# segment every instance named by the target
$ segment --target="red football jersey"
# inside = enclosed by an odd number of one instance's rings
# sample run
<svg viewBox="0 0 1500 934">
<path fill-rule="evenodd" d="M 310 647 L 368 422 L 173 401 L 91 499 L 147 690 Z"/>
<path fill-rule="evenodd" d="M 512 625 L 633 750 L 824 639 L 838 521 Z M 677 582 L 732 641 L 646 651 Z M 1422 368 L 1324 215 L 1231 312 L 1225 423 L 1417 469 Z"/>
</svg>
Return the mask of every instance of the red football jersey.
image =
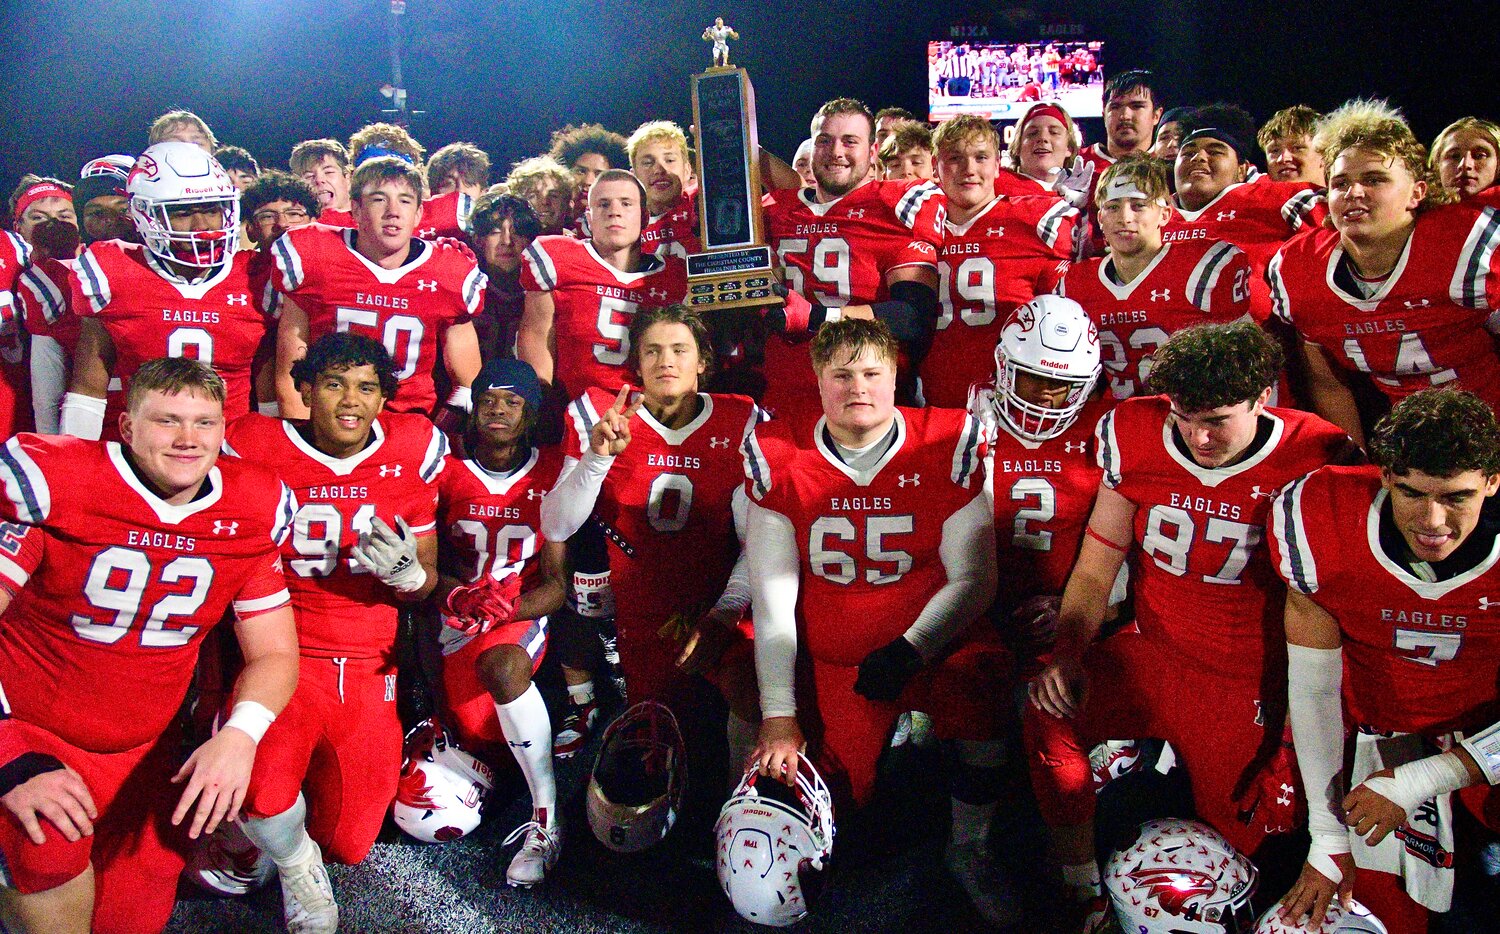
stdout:
<svg viewBox="0 0 1500 934">
<path fill-rule="evenodd" d="M 71 280 L 75 274 L 76 260 L 60 261 L 49 257 L 25 268 L 15 284 L 15 295 L 25 329 L 29 334 L 51 337 L 59 341 L 70 355 L 76 346 L 81 327 L 78 317 L 71 312 Z"/>
<path fill-rule="evenodd" d="M 721 597 L 741 547 L 733 522 L 732 498 L 742 481 L 741 443 L 760 418 L 760 410 L 745 396 L 699 393 L 702 409 L 697 417 L 680 429 L 666 429 L 642 406 L 632 420 L 630 445 L 615 459 L 604 479 L 594 513 L 607 528 L 610 547 L 610 582 L 620 618 L 655 620 L 655 626 L 676 610 L 705 609 Z M 614 402 L 614 393 L 592 388 L 568 407 L 574 431 L 566 434 L 564 451 L 569 457 L 580 458 L 595 422 Z M 691 560 L 691 573 L 683 573 L 684 561 Z"/>
<path fill-rule="evenodd" d="M 1095 426 L 1112 403 L 1104 399 L 1091 400 L 1064 434 L 1041 443 L 1019 437 L 994 413 L 993 384 L 975 394 L 969 410 L 985 425 L 990 439 L 992 463 L 990 470 L 1000 579 L 999 599 L 1010 606 L 1036 595 L 1061 595 L 1075 561 L 1098 490 L 1101 474 L 1096 462 Z"/>
<path fill-rule="evenodd" d="M 1258 183 L 1244 182 L 1230 185 L 1205 206 L 1195 211 L 1188 211 L 1175 204 L 1163 231 L 1163 241 L 1171 243 L 1199 240 L 1221 240 L 1234 244 L 1246 253 L 1253 269 L 1261 275 L 1274 254 L 1286 240 L 1302 230 L 1319 227 L 1329 214 L 1322 190 L 1307 182 L 1278 182 Z M 1267 299 L 1254 302 L 1260 321 L 1270 312 Z M 1263 292 L 1258 274 L 1251 287 Z"/>
<path fill-rule="evenodd" d="M 389 654 L 395 642 L 399 609 L 393 591 L 353 560 L 352 548 L 377 516 L 394 530 L 399 514 L 418 535 L 435 534 L 436 482 L 447 452 L 446 437 L 421 415 L 382 413 L 373 427 L 373 441 L 360 452 L 345 459 L 332 458 L 313 447 L 293 422 L 251 414 L 229 425 L 225 449 L 273 469 L 294 491 L 299 507 L 283 550 L 302 654 L 317 657 L 374 658 Z"/>
<path fill-rule="evenodd" d="M 316 222 L 326 226 L 351 229 L 357 226 L 351 211 L 342 211 L 325 207 L 318 215 Z"/>
<path fill-rule="evenodd" d="M 1472 569 L 1442 582 L 1422 579 L 1388 557 L 1380 542 L 1381 518 L 1388 496 L 1382 487 L 1379 467 L 1325 467 L 1288 487 L 1274 503 L 1270 542 L 1277 571 L 1290 587 L 1306 595 L 1338 621 L 1343 644 L 1345 705 L 1351 722 L 1384 731 L 1438 734 L 1458 729 L 1476 731 L 1500 719 L 1500 601 L 1494 598 L 1500 583 L 1500 544 Z"/>
<path fill-rule="evenodd" d="M 653 255 L 674 255 L 685 260 L 687 256 L 702 251 L 696 198 L 685 191 L 672 208 L 661 214 L 652 216 L 640 235 L 642 253 Z"/>
<path fill-rule="evenodd" d="M 16 305 L 13 289 L 31 260 L 30 246 L 19 237 L 9 231 L 0 231 L 0 433 L 0 438 L 7 438 L 19 431 L 34 428 L 31 407 L 29 363 L 26 351 L 26 335 L 21 325 L 22 312 Z"/>
<path fill-rule="evenodd" d="M 1275 313 L 1346 369 L 1370 373 L 1378 387 L 1395 402 L 1423 387 L 1453 383 L 1478 394 L 1493 406 L 1500 407 L 1500 360 L 1492 332 L 1500 328 L 1495 312 L 1500 308 L 1500 217 L 1495 210 L 1456 205 L 1421 213 L 1395 267 L 1369 300 L 1347 292 L 1334 279 L 1344 254 L 1337 231 L 1319 230 L 1292 240 L 1274 258 L 1268 271 Z"/>
<path fill-rule="evenodd" d="M 328 333 L 354 331 L 380 340 L 394 359 L 400 384 L 386 406 L 388 411 L 430 414 L 439 406 L 434 376 L 441 363 L 441 349 L 447 328 L 469 322 L 480 310 L 487 279 L 472 257 L 453 243 L 432 244 L 414 239 L 407 263 L 394 269 L 380 268 L 355 250 L 355 233 L 313 224 L 287 231 L 272 247 L 276 262 L 274 278 L 278 290 L 294 299 L 309 319 L 309 343 Z"/>
<path fill-rule="evenodd" d="M 682 302 L 686 292 L 686 266 L 680 257 L 643 255 L 641 271 L 623 272 L 603 261 L 590 241 L 557 235 L 538 237 L 526 250 L 521 270 L 521 284 L 526 291 L 552 293 L 555 311 L 553 326 L 555 338 L 554 379 L 571 397 L 598 386 L 615 392 L 633 376 L 629 366 L 630 326 L 637 309 L 659 307 Z"/>
<path fill-rule="evenodd" d="M 1244 252 L 1227 242 L 1207 239 L 1164 244 L 1160 252 L 1132 282 L 1121 286 L 1113 280 L 1114 261 L 1109 256 L 1097 257 L 1070 267 L 1057 292 L 1080 303 L 1098 327 L 1102 360 L 1111 393 L 1117 400 L 1143 393 L 1155 350 L 1174 332 L 1194 324 L 1234 322 L 1249 315 L 1249 289 L 1252 271 Z"/>
<path fill-rule="evenodd" d="M 544 540 L 541 534 L 540 511 L 542 499 L 554 486 L 562 467 L 562 456 L 555 446 L 542 449 L 532 448 L 526 462 L 510 475 L 493 474 L 472 458 L 461 460 L 450 455 L 438 481 L 437 523 L 444 537 L 441 566 L 451 575 L 470 584 L 486 575 L 498 580 L 520 573 L 523 579 L 523 589 L 531 589 L 539 577 L 537 557 Z"/>
<path fill-rule="evenodd" d="M 1314 415 L 1290 409 L 1266 408 L 1269 436 L 1257 451 L 1235 465 L 1209 469 L 1200 466 L 1179 447 L 1166 396 L 1135 397 L 1121 402 L 1100 420 L 1097 431 L 1102 482 L 1135 504 L 1135 550 L 1131 578 L 1140 630 L 1160 638 L 1199 670 L 1238 680 L 1259 680 L 1269 651 L 1284 645 L 1279 586 L 1263 542 L 1271 498 L 1288 483 L 1334 460 L 1350 442 L 1344 432 Z"/>
<path fill-rule="evenodd" d="M 1067 268 L 1072 230 L 1079 214 L 1060 199 L 1032 198 L 997 198 L 962 226 L 947 220 L 938 262 L 940 311 L 932 341 L 920 368 L 923 398 L 928 406 L 963 408 L 967 403 L 970 387 L 994 376 L 994 349 L 1010 311 L 1039 294 L 1053 292 Z"/>
<path fill-rule="evenodd" d="M 146 246 L 115 240 L 92 243 L 77 260 L 72 281 L 71 307 L 77 316 L 96 317 L 109 334 L 116 350 L 113 374 L 125 385 L 143 362 L 166 356 L 190 356 L 211 364 L 226 383 L 225 416 L 229 420 L 251 411 L 252 371 L 256 351 L 271 324 L 249 279 L 250 252 L 237 252 L 231 261 L 200 282 L 189 282 L 170 273 Z M 109 440 L 118 434 L 118 416 L 123 409 L 123 394 L 112 395 L 105 417 L 104 437 Z"/>
<path fill-rule="evenodd" d="M 1053 190 L 1051 183 L 1040 181 L 1031 177 L 1009 169 L 1001 168 L 995 183 L 996 194 L 1006 197 L 1022 197 L 1039 196 L 1062 200 Z"/>
<path fill-rule="evenodd" d="M 176 715 L 189 686 L 202 637 L 232 608 L 243 619 L 284 606 L 289 599 L 277 548 L 287 537 L 296 503 L 287 487 L 263 467 L 225 456 L 208 473 L 208 492 L 187 505 L 168 505 L 142 482 L 119 444 L 24 434 L 12 439 L 0 454 L 0 471 L 8 494 L 0 502 L 0 572 L 19 589 L 0 625 L 0 693 L 5 713 L 41 726 L 79 748 L 106 753 L 134 748 L 162 734 Z"/>
<path fill-rule="evenodd" d="M 796 532 L 801 570 L 798 604 L 799 641 L 815 659 L 837 665 L 856 666 L 872 651 L 904 633 L 930 598 L 948 581 L 939 553 L 944 522 L 981 492 L 985 447 L 981 424 L 962 410 L 898 408 L 896 441 L 874 468 L 862 474 L 851 471 L 834 453 L 824 435 L 824 422 L 776 420 L 758 426 L 744 446 L 748 493 L 763 506 L 789 518 Z"/>
<path fill-rule="evenodd" d="M 422 211 L 415 233 L 418 238 L 434 240 L 440 237 L 467 238 L 469 234 L 469 223 L 474 203 L 474 197 L 456 190 L 422 201 Z"/>
<path fill-rule="evenodd" d="M 765 221 L 771 245 L 775 248 L 788 289 L 801 292 L 808 300 L 830 308 L 877 302 L 888 298 L 887 273 L 904 265 L 936 268 L 938 247 L 943 243 L 945 214 L 940 189 L 932 182 L 872 181 L 831 202 L 817 203 L 812 189 L 786 189 L 769 193 L 764 200 Z M 766 338 L 763 372 L 768 383 L 762 402 L 773 413 L 798 407 L 811 413 L 817 404 L 816 380 L 807 343 L 793 343 L 776 333 Z"/>
</svg>

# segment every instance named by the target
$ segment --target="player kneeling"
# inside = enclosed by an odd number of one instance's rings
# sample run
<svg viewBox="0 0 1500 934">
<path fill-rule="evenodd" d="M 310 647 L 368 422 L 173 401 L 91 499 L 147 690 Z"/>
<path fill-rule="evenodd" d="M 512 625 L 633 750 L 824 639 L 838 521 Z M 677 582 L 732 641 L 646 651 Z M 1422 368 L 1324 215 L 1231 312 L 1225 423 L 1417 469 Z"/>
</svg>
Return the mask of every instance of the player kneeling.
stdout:
<svg viewBox="0 0 1500 934">
<path fill-rule="evenodd" d="M 559 857 L 562 838 L 552 766 L 552 735 L 549 714 L 532 677 L 546 650 L 548 615 L 561 608 L 565 591 L 564 545 L 541 536 L 541 504 L 559 476 L 563 460 L 555 448 L 537 449 L 530 440 L 541 411 L 542 387 L 530 364 L 498 358 L 485 363 L 473 385 L 474 408 L 465 438 L 468 459 L 450 458 L 439 485 L 439 526 L 445 539 L 436 596 L 441 608 L 445 725 L 455 730 L 463 746 L 491 763 L 508 745 L 529 787 L 533 805 L 532 819 L 518 827 L 506 842 L 524 841 L 506 871 L 511 886 L 530 886 L 542 881 Z"/>
</svg>

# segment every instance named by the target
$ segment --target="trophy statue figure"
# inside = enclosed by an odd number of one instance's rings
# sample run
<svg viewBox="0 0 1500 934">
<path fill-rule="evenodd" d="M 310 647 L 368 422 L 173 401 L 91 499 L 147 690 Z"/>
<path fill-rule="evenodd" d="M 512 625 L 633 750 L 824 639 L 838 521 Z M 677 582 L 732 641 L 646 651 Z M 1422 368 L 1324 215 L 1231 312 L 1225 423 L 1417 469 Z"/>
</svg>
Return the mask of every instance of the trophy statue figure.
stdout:
<svg viewBox="0 0 1500 934">
<path fill-rule="evenodd" d="M 740 37 L 734 29 L 725 25 L 722 17 L 716 17 L 714 25 L 706 27 L 702 35 L 703 41 L 713 41 L 713 51 L 714 67 L 729 67 L 729 51 L 728 40 L 732 39 L 738 41 Z"/>
</svg>

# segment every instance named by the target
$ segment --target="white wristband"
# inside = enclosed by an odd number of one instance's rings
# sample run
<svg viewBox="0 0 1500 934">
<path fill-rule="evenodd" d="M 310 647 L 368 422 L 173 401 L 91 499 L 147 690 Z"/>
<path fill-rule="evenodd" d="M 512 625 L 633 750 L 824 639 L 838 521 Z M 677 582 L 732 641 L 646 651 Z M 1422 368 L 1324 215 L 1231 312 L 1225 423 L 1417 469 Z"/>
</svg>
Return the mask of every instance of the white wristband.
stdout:
<svg viewBox="0 0 1500 934">
<path fill-rule="evenodd" d="M 1395 768 L 1391 777 L 1379 776 L 1366 779 L 1364 786 L 1402 808 L 1409 817 L 1422 802 L 1467 786 L 1469 782 L 1468 772 L 1462 761 L 1450 753 L 1443 753 L 1404 764 Z"/>
<path fill-rule="evenodd" d="M 224 724 L 224 728 L 234 727 L 247 734 L 257 745 L 277 716 L 263 705 L 253 701 L 239 701 L 235 705 L 229 718 Z"/>
<path fill-rule="evenodd" d="M 90 440 L 98 440 L 102 434 L 107 405 L 107 400 L 81 393 L 69 392 L 64 394 L 60 408 L 60 419 L 59 426 L 62 434 Z"/>
<path fill-rule="evenodd" d="M 1460 744 L 1471 756 L 1484 775 L 1490 785 L 1500 784 L 1500 724 L 1495 724 L 1462 740 Z"/>
<path fill-rule="evenodd" d="M 275 418 L 280 418 L 280 411 L 279 402 L 273 401 L 271 402 L 261 402 L 257 404 L 257 413 L 265 416 Z"/>
<path fill-rule="evenodd" d="M 471 387 L 467 386 L 461 386 L 454 389 L 447 401 L 447 405 L 469 412 L 472 410 L 472 398 Z"/>
</svg>

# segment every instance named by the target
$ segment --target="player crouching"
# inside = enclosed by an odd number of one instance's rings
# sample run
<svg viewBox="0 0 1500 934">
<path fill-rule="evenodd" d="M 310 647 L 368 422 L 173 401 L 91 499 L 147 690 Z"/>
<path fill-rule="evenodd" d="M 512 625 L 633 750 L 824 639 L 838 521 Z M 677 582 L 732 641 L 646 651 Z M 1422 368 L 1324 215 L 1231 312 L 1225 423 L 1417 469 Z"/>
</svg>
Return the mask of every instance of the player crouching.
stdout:
<svg viewBox="0 0 1500 934">
<path fill-rule="evenodd" d="M 530 886 L 541 882 L 557 861 L 562 843 L 552 765 L 552 732 L 547 708 L 532 678 L 547 646 L 547 616 L 562 607 L 565 593 L 565 545 L 541 538 L 541 504 L 562 470 L 562 459 L 555 447 L 541 450 L 530 443 L 543 403 L 541 383 L 528 363 L 497 358 L 485 364 L 473 385 L 474 406 L 465 440 L 468 459 L 450 457 L 439 484 L 439 525 L 445 544 L 435 596 L 441 608 L 445 724 L 454 729 L 465 748 L 491 761 L 508 745 L 529 787 L 533 805 L 532 819 L 518 827 L 506 842 L 523 839 L 506 873 L 511 886 Z"/>
</svg>

